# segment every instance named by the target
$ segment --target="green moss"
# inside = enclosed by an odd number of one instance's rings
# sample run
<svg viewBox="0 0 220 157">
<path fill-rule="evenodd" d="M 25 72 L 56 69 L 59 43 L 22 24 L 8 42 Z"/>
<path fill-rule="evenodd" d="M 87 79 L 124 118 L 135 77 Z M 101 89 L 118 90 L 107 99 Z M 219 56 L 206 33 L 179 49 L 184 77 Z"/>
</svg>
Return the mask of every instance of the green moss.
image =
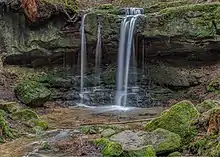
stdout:
<svg viewBox="0 0 220 157">
<path fill-rule="evenodd" d="M 143 147 L 139 149 L 127 151 L 124 152 L 122 156 L 125 157 L 156 157 L 156 152 L 153 146 L 152 145 L 148 145 L 148 146 Z"/>
<path fill-rule="evenodd" d="M 47 2 L 55 4 L 59 4 L 63 5 L 67 8 L 73 10 L 75 12 L 77 12 L 79 10 L 79 6 L 78 1 L 68 0 L 44 0 L 42 1 Z"/>
<path fill-rule="evenodd" d="M 52 88 L 69 88 L 73 86 L 71 80 L 72 79 L 66 79 L 66 77 L 61 73 L 48 73 L 50 74 L 43 75 L 40 77 L 39 77 L 38 81 L 44 85 L 45 87 Z"/>
<path fill-rule="evenodd" d="M 114 9 L 116 7 L 111 4 L 102 4 L 104 5 L 100 5 L 98 8 L 98 9 L 105 10 Z"/>
<path fill-rule="evenodd" d="M 207 87 L 207 91 L 212 92 L 220 93 L 220 80 L 213 80 L 212 83 L 211 81 Z"/>
<path fill-rule="evenodd" d="M 177 134 L 176 134 L 164 129 L 159 128 L 152 132 L 155 134 L 159 137 L 162 137 L 166 140 L 161 140 L 161 141 L 155 148 L 155 149 L 157 153 L 161 153 L 173 151 L 178 150 L 176 149 L 180 148 L 181 144 L 181 137 Z"/>
<path fill-rule="evenodd" d="M 148 131 L 152 131 L 158 128 L 162 128 L 178 134 L 185 140 L 190 137 L 194 135 L 194 133 L 191 127 L 191 123 L 193 119 L 195 119 L 199 117 L 199 113 L 192 103 L 189 101 L 185 101 L 182 101 L 176 104 L 169 109 L 169 111 L 165 112 L 159 117 L 153 120 L 146 125 L 145 128 Z"/>
<path fill-rule="evenodd" d="M 4 111 L 0 112 L 0 130 L 3 136 L 0 136 L 0 142 L 3 142 L 4 140 L 4 138 L 13 138 L 15 137 L 15 133 L 9 126 L 9 124 L 6 120 L 4 112 L 2 112 Z"/>
<path fill-rule="evenodd" d="M 36 112 L 33 111 L 29 109 L 23 109 L 21 110 L 16 112 L 12 114 L 12 117 L 17 120 L 27 121 L 33 119 L 39 119 L 39 117 Z"/>
<path fill-rule="evenodd" d="M 170 154 L 169 153 L 168 157 L 181 157 L 181 153 L 179 152 L 174 152 Z"/>
<path fill-rule="evenodd" d="M 218 157 L 220 156 L 220 142 L 218 140 L 218 135 L 217 137 L 211 136 L 203 136 L 205 137 L 200 138 L 191 143 L 189 148 L 194 152 L 195 152 L 200 156 Z"/>
<path fill-rule="evenodd" d="M 102 137 L 106 138 L 111 136 L 115 134 L 116 132 L 116 131 L 110 128 L 109 129 L 105 129 L 101 134 Z"/>
<path fill-rule="evenodd" d="M 209 38 L 210 39 L 214 39 L 219 33 L 220 20 L 219 18 L 220 14 L 219 9 L 220 11 L 220 3 L 205 3 L 203 4 L 194 4 L 186 5 L 175 7 L 171 7 L 164 9 L 163 9 L 158 13 L 156 13 L 160 16 L 150 15 L 146 18 L 151 19 L 155 19 L 156 18 L 158 22 L 154 23 L 149 22 L 148 24 L 151 29 L 146 31 L 142 34 L 152 36 L 158 35 L 173 36 L 177 36 L 181 38 L 190 40 L 205 39 Z M 216 30 L 213 24 L 214 22 L 218 28 Z"/>
<path fill-rule="evenodd" d="M 84 126 L 80 128 L 81 132 L 85 134 L 97 134 L 95 133 L 99 132 L 99 128 L 94 126 Z"/>
<path fill-rule="evenodd" d="M 165 16 L 169 18 L 182 17 L 182 15 L 183 15 L 188 12 L 192 11 L 193 12 L 199 11 L 206 12 L 214 12 L 219 6 L 220 8 L 220 3 L 207 3 L 203 4 L 195 4 L 180 6 L 176 7 L 172 7 L 164 9 L 163 9 L 159 12 L 165 14 Z"/>
<path fill-rule="evenodd" d="M 197 109 L 200 113 L 208 112 L 207 111 L 220 105 L 220 102 L 216 100 L 207 100 L 203 101 L 200 105 L 199 103 L 196 107 Z"/>
<path fill-rule="evenodd" d="M 35 81 L 26 81 L 16 86 L 15 90 L 16 94 L 21 101 L 27 105 L 34 106 L 38 106 L 42 105 L 48 100 L 49 100 L 51 93 L 51 91 L 42 85 L 42 84 Z"/>
<path fill-rule="evenodd" d="M 112 157 L 115 156 L 120 156 L 122 153 L 123 152 L 121 144 L 117 143 L 119 142 L 115 142 L 109 141 L 109 140 L 105 138 L 101 138 L 101 139 L 94 140 L 96 141 L 94 143 L 101 148 L 102 148 L 102 154 L 105 156 L 111 157 L 112 155 Z"/>
<path fill-rule="evenodd" d="M 155 4 L 148 6 L 143 9 L 145 9 L 145 13 L 151 13 L 160 11 L 160 10 L 172 7 L 176 7 L 184 5 L 193 3 L 192 1 L 184 0 L 183 1 L 179 1 L 165 2 L 159 2 Z"/>
<path fill-rule="evenodd" d="M 28 120 L 28 124 L 33 127 L 37 126 L 42 128 L 44 130 L 48 129 L 48 127 L 49 127 L 47 122 L 40 119 L 33 119 L 29 121 Z"/>
<path fill-rule="evenodd" d="M 19 109 L 20 108 L 18 103 L 16 102 L 9 102 L 2 100 L 0 100 L 0 109 L 1 109 L 9 113 L 12 113 L 18 111 Z"/>
</svg>

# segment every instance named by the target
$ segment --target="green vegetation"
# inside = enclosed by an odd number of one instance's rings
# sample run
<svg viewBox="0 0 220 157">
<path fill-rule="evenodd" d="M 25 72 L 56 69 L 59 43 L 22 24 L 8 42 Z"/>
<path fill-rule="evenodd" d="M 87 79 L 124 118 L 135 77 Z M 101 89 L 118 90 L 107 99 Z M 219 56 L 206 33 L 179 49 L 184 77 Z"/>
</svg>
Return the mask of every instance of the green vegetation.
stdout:
<svg viewBox="0 0 220 157">
<path fill-rule="evenodd" d="M 33 106 L 40 106 L 44 104 L 47 100 L 49 100 L 51 93 L 51 91 L 42 85 L 42 84 L 35 81 L 29 81 L 29 80 L 21 83 L 16 86 L 15 91 L 16 94 L 21 101 L 27 105 Z"/>
<path fill-rule="evenodd" d="M 9 127 L 9 123 L 7 121 L 5 117 L 5 115 L 4 111 L 0 110 L 0 143 L 5 141 L 3 140 L 6 138 L 14 138 L 15 136 L 15 132 Z"/>
<path fill-rule="evenodd" d="M 167 112 L 163 112 L 163 114 L 159 117 L 153 120 L 146 125 L 145 128 L 148 131 L 152 131 L 158 128 L 162 128 L 170 131 L 180 135 L 183 139 L 184 140 L 188 139 L 195 135 L 195 134 L 192 128 L 191 129 L 191 124 L 192 120 L 198 118 L 199 114 L 199 113 L 192 103 L 189 101 L 181 101 L 170 108 Z"/>
<path fill-rule="evenodd" d="M 179 152 L 174 152 L 170 154 L 169 153 L 168 157 L 181 157 L 181 153 Z"/>
<path fill-rule="evenodd" d="M 127 151 L 123 152 L 123 155 L 121 156 L 126 157 L 156 157 L 156 152 L 153 146 L 151 145 L 149 145 L 147 146 L 139 149 Z"/>
<path fill-rule="evenodd" d="M 177 150 L 179 147 L 180 149 L 181 143 L 181 137 L 177 134 L 176 134 L 164 129 L 159 128 L 155 130 L 154 129 L 153 134 L 155 134 L 162 139 L 162 138 L 166 139 L 162 141 L 156 146 L 155 147 L 156 152 L 159 153 L 171 152 Z"/>
<path fill-rule="evenodd" d="M 0 100 L 0 109 L 1 109 L 9 113 L 13 113 L 19 110 L 20 108 L 19 104 L 16 102 L 9 102 L 2 100 Z"/>
<path fill-rule="evenodd" d="M 208 99 L 210 100 L 206 100 L 202 102 L 202 103 L 197 105 L 196 107 L 199 112 L 202 113 L 207 112 L 207 111 L 220 105 L 220 102 L 216 100 L 212 100 Z"/>
<path fill-rule="evenodd" d="M 115 156 L 120 156 L 122 153 L 123 152 L 121 144 L 117 143 L 119 142 L 115 142 L 109 141 L 109 140 L 105 138 L 100 138 L 102 139 L 98 139 L 94 141 L 95 144 L 101 148 L 103 148 L 102 150 L 102 154 L 105 156 L 110 156 L 108 157 Z"/>
<path fill-rule="evenodd" d="M 207 87 L 207 89 L 209 92 L 213 92 L 220 93 L 220 80 L 216 79 L 218 80 L 213 80 L 212 83 L 211 81 Z"/>
</svg>

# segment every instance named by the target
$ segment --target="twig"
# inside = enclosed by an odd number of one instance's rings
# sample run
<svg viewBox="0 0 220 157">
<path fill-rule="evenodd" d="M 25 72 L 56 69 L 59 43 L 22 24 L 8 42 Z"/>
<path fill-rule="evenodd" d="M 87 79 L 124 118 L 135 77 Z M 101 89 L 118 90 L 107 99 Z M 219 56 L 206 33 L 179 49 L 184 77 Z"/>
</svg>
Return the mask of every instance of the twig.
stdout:
<svg viewBox="0 0 220 157">
<path fill-rule="evenodd" d="M 146 121 L 150 121 L 154 119 L 155 118 L 149 118 L 147 119 L 143 119 L 135 120 L 127 121 L 117 122 L 103 123 L 99 122 L 101 123 L 85 123 L 80 125 L 80 126 L 91 125 L 107 125 L 122 124 L 133 123 Z"/>
</svg>

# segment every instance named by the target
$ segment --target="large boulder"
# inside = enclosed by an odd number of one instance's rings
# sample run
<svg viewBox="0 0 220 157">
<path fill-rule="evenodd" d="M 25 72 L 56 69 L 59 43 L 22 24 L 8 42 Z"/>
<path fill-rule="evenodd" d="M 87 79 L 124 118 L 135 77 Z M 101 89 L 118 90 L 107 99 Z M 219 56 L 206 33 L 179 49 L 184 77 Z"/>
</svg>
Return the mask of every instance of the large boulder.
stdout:
<svg viewBox="0 0 220 157">
<path fill-rule="evenodd" d="M 199 114 L 199 113 L 193 104 L 189 101 L 187 101 L 186 100 L 178 103 L 173 106 L 167 111 L 163 112 L 161 116 L 156 118 L 148 123 L 147 124 L 144 128 L 148 131 L 152 131 L 158 128 L 162 128 L 170 131 L 180 135 L 183 138 L 189 138 L 190 135 L 191 137 L 193 133 L 191 128 L 191 124 L 192 120 L 198 118 Z"/>
<path fill-rule="evenodd" d="M 181 145 L 181 140 L 180 136 L 167 130 L 165 130 L 160 128 L 158 129 L 157 129 L 152 132 L 142 132 L 144 131 L 138 132 L 135 133 L 135 132 L 128 130 L 124 131 L 112 136 L 110 139 L 112 141 L 118 142 L 123 145 L 122 146 L 122 147 L 125 152 L 130 152 L 140 150 L 145 147 L 149 145 L 152 145 L 154 148 L 156 152 L 156 153 L 161 154 L 174 151 L 178 149 Z"/>
<path fill-rule="evenodd" d="M 51 95 L 51 91 L 42 85 L 42 84 L 35 81 L 26 81 L 21 83 L 16 86 L 15 91 L 16 95 L 19 99 L 21 101 L 25 104 L 34 107 L 43 105 L 46 101 L 48 101 Z"/>
</svg>

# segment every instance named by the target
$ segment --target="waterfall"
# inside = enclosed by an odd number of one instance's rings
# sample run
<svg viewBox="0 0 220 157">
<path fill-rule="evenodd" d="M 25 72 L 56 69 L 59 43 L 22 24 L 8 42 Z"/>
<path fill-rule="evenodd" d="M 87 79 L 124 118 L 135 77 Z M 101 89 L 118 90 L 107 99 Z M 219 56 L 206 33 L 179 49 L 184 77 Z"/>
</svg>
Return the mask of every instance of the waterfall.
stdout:
<svg viewBox="0 0 220 157">
<path fill-rule="evenodd" d="M 81 77 L 80 86 L 80 91 L 81 103 L 83 103 L 84 93 L 84 77 L 86 70 L 87 63 L 87 59 L 85 58 L 87 58 L 86 45 L 85 27 L 85 22 L 86 14 L 82 16 L 81 27 L 81 72 L 80 76 L 81 74 L 80 79 Z"/>
<path fill-rule="evenodd" d="M 129 71 L 131 59 L 132 51 L 134 54 L 134 39 L 133 39 L 135 28 L 136 22 L 139 16 L 144 12 L 142 8 L 127 8 L 126 10 L 126 14 L 121 24 L 120 33 L 120 40 L 118 53 L 117 62 L 117 70 L 116 87 L 116 91 L 115 102 L 117 106 L 123 106 L 125 107 L 127 103 L 128 87 L 128 83 Z M 135 63 L 131 64 L 135 66 Z"/>
<path fill-rule="evenodd" d="M 101 69 L 101 46 L 102 48 L 101 41 L 101 34 L 102 22 L 102 18 L 100 14 L 97 15 L 98 21 L 98 28 L 97 41 L 96 52 L 95 67 L 95 73 L 96 81 L 97 79 L 96 85 L 100 85 L 100 81 Z"/>
</svg>

